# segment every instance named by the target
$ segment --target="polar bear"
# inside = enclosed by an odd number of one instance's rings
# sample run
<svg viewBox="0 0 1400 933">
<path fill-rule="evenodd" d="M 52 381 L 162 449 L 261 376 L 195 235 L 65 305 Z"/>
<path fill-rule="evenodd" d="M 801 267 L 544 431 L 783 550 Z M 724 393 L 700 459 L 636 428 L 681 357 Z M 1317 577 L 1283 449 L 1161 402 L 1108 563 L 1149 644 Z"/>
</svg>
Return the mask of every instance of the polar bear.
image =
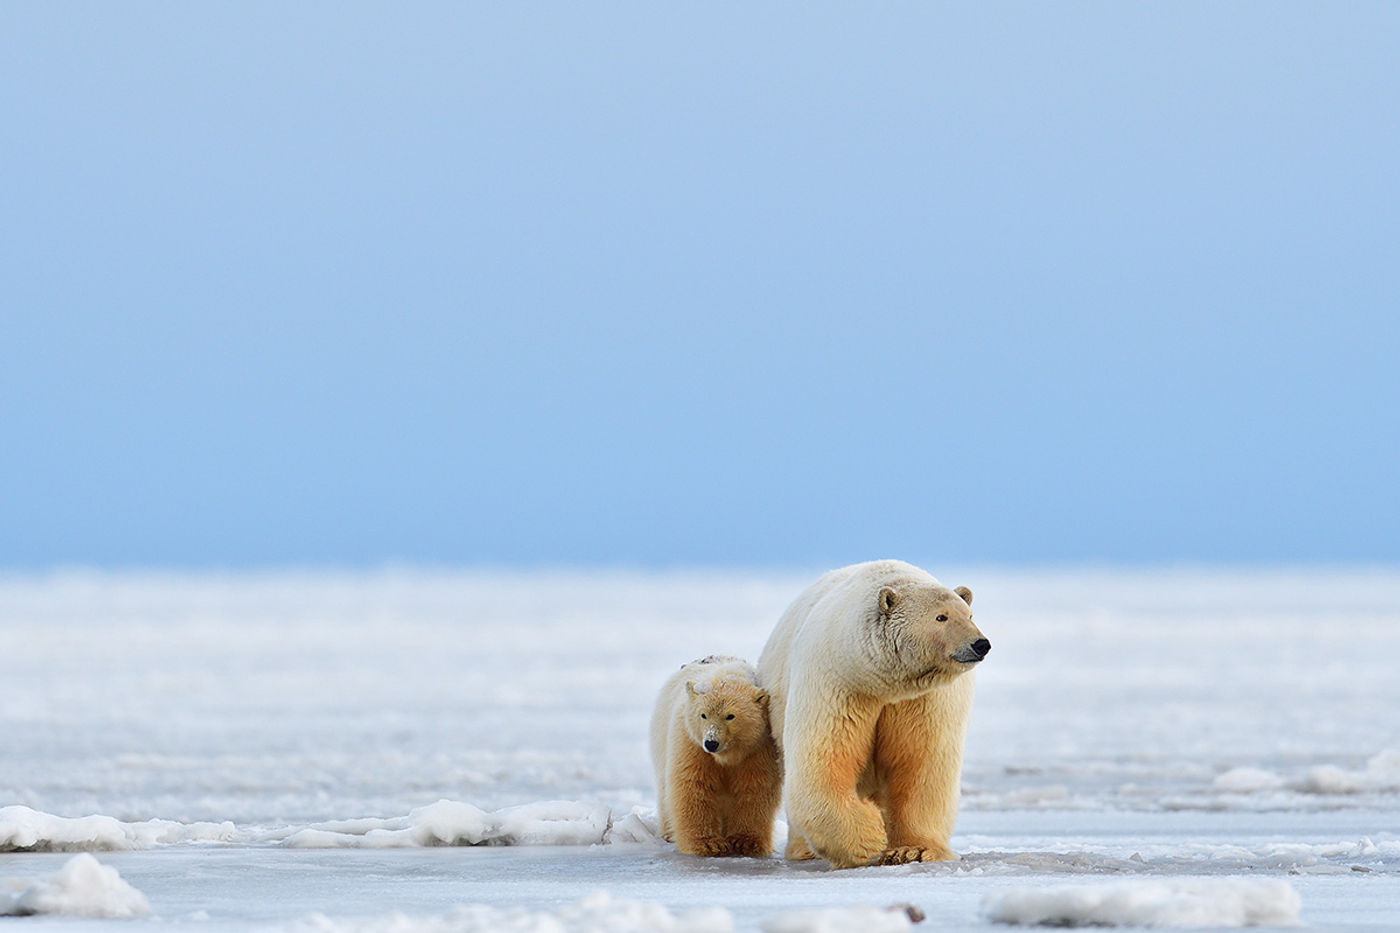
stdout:
<svg viewBox="0 0 1400 933">
<path fill-rule="evenodd" d="M 785 772 L 784 794 L 789 826 L 788 859 L 824 858 L 834 867 L 957 859 L 948 845 L 959 799 L 962 750 L 973 697 L 972 668 L 990 652 L 990 643 L 973 623 L 969 588 L 948 589 L 925 571 L 902 561 L 885 560 L 852 565 L 827 573 L 801 593 L 781 617 L 762 652 L 758 666 L 758 684 L 771 694 L 770 720 Z"/>
<path fill-rule="evenodd" d="M 771 855 L 773 826 L 781 795 L 781 766 L 768 721 L 769 695 L 756 686 L 754 666 L 731 656 L 711 656 L 685 665 L 667 680 L 658 699 L 651 723 L 651 746 L 658 791 L 658 807 L 662 835 L 683 853 L 707 856 L 764 856 Z"/>
</svg>

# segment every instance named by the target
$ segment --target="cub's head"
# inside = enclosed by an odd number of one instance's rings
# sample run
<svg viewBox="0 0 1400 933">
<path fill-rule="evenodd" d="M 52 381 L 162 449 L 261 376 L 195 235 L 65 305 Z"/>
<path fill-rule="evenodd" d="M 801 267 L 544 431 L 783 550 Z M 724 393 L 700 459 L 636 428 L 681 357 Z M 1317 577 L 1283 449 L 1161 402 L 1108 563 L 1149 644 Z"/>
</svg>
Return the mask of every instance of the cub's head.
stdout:
<svg viewBox="0 0 1400 933">
<path fill-rule="evenodd" d="M 925 686 L 948 680 L 971 669 L 990 653 L 991 643 L 974 624 L 971 610 L 972 592 L 966 587 L 951 589 L 938 584 L 919 582 L 879 587 L 871 610 L 870 637 L 877 654 L 894 679 Z"/>
<path fill-rule="evenodd" d="M 769 695 L 749 681 L 736 678 L 717 680 L 700 679 L 687 682 L 687 707 L 685 719 L 687 733 L 696 744 L 723 764 L 743 758 L 756 746 L 769 738 Z"/>
</svg>

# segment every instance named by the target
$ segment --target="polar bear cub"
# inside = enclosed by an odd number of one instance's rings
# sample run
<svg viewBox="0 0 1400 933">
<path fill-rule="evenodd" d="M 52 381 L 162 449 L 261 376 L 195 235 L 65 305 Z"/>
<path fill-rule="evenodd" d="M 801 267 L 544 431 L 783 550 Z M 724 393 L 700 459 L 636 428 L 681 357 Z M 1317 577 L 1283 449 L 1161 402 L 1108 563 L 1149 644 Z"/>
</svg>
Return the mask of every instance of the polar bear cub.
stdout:
<svg viewBox="0 0 1400 933">
<path fill-rule="evenodd" d="M 773 826 L 781 795 L 781 766 L 768 721 L 769 695 L 756 686 L 754 666 L 738 658 L 715 655 L 687 664 L 669 678 L 660 692 L 651 723 L 651 747 L 658 791 L 658 808 L 662 835 L 683 853 L 705 856 L 766 856 L 772 852 Z"/>
</svg>

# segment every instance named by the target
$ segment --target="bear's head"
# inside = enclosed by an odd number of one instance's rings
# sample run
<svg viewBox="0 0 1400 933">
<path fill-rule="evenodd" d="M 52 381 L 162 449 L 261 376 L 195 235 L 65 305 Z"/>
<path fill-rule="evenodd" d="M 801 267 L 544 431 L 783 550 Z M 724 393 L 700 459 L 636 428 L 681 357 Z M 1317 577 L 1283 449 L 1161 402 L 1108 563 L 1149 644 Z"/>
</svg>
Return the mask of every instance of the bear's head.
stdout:
<svg viewBox="0 0 1400 933">
<path fill-rule="evenodd" d="M 685 718 L 687 733 L 698 746 L 724 764 L 741 760 L 755 747 L 769 739 L 769 694 L 746 679 L 731 677 L 717 680 L 704 679 L 687 682 L 687 708 Z"/>
<path fill-rule="evenodd" d="M 991 645 L 974 623 L 971 610 L 972 592 L 966 587 L 948 588 L 936 583 L 914 582 L 880 587 L 870 608 L 871 618 L 867 631 L 870 645 L 882 668 L 899 681 L 918 687 L 931 686 L 969 671 L 989 653 Z"/>
</svg>

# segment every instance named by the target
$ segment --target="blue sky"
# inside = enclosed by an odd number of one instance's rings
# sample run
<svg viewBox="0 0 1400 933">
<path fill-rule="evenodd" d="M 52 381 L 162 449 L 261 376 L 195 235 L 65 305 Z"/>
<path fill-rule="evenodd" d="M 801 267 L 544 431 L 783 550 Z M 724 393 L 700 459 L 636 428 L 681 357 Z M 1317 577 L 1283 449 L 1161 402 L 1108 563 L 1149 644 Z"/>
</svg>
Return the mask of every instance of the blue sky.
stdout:
<svg viewBox="0 0 1400 933">
<path fill-rule="evenodd" d="M 1400 562 L 1400 171 L 1399 7 L 1392 4 L 620 4 L 90 3 L 0 6 L 0 278 L 0 567 L 448 564 L 829 565 L 892 555 L 925 563 Z"/>
</svg>

